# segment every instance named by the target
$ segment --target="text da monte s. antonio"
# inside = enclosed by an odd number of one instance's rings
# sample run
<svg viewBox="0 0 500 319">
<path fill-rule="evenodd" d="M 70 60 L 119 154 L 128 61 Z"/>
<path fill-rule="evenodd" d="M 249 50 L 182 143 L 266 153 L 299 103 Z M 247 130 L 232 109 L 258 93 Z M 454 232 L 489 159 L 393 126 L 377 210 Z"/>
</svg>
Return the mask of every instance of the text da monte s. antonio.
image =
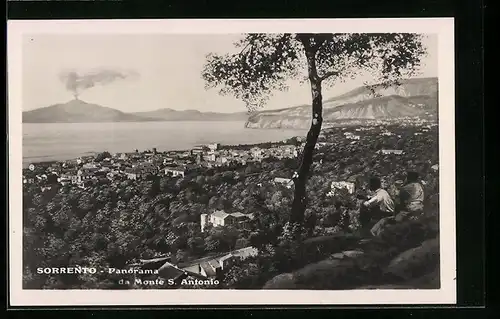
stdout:
<svg viewBox="0 0 500 319">
<path fill-rule="evenodd" d="M 44 274 L 99 274 L 97 273 L 115 275 L 159 275 L 158 270 L 130 268 L 126 269 L 108 268 L 99 270 L 94 267 L 83 267 L 78 266 L 74 267 L 59 267 L 43 268 L 41 267 L 37 268 L 37 274 Z M 180 284 L 173 279 L 157 278 L 153 280 L 149 279 L 148 280 L 137 278 L 132 280 L 128 279 L 119 279 L 118 284 L 128 285 L 133 283 L 137 285 L 161 286 L 168 285 Z M 219 281 L 215 279 L 208 279 L 204 280 L 196 279 L 181 279 L 180 285 L 188 285 L 199 286 L 203 285 L 214 286 L 219 285 Z"/>
<path fill-rule="evenodd" d="M 219 281 L 215 279 L 208 279 L 204 280 L 196 279 L 183 279 L 179 282 L 171 278 L 169 279 L 158 278 L 154 279 L 148 279 L 134 278 L 133 281 L 128 279 L 120 279 L 117 284 L 129 285 L 131 284 L 149 286 L 163 286 L 167 285 L 171 286 L 181 284 L 179 285 L 194 286 L 215 286 L 219 285 Z M 144 270 L 130 269 L 122 270 L 118 269 L 110 268 L 108 273 L 121 274 L 159 274 L 157 270 Z"/>
</svg>

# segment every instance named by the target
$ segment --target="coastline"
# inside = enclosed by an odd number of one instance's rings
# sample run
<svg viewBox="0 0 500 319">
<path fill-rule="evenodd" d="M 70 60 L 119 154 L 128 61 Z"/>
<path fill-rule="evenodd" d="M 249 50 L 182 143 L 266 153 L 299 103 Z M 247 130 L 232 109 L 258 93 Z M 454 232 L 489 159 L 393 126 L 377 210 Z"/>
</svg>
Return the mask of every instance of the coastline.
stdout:
<svg viewBox="0 0 500 319">
<path fill-rule="evenodd" d="M 23 157 L 23 163 L 22 168 L 27 169 L 30 164 L 36 164 L 44 166 L 50 165 L 56 163 L 68 161 L 73 161 L 81 157 L 95 156 L 100 153 L 107 151 L 105 150 L 99 151 L 86 152 L 79 156 L 75 157 L 62 158 L 58 159 L 44 160 L 38 160 L 24 161 L 27 159 Z M 232 145 L 228 144 L 217 143 L 220 147 L 224 148 L 233 147 L 252 147 L 264 144 L 282 144 L 283 140 L 279 141 L 270 141 L 258 143 L 248 143 Z M 180 153 L 190 151 L 189 147 L 188 149 L 181 149 L 163 150 L 159 153 L 166 153 L 171 152 Z M 126 152 L 109 152 L 112 153 L 135 154 L 134 149 Z M 288 140 L 298 137 L 296 136 L 286 140 Z M 37 158 L 43 158 L 42 156 Z M 145 150 L 139 151 L 144 152 Z"/>
<path fill-rule="evenodd" d="M 82 156 L 94 156 L 99 153 L 107 151 L 111 153 L 133 153 L 133 149 L 122 150 L 119 146 L 114 149 L 108 148 L 90 150 L 85 150 L 82 152 L 77 152 L 62 154 L 55 154 L 23 157 L 22 164 L 23 169 L 28 167 L 31 163 L 43 165 L 49 163 L 60 162 L 74 160 Z M 358 126 L 375 126 L 382 125 L 387 126 L 403 124 L 402 119 L 370 119 L 358 120 L 351 119 L 340 121 L 323 123 L 322 131 L 340 128 L 346 128 Z M 247 127 L 244 121 L 244 125 L 243 129 L 247 131 L 261 130 L 264 131 L 286 131 L 295 132 L 285 139 L 299 136 L 304 137 L 307 135 L 307 128 L 279 127 Z M 158 145 L 146 145 L 143 149 L 158 147 L 163 152 L 184 152 L 198 145 L 202 145 L 207 144 L 206 141 L 200 141 L 192 145 L 185 149 L 181 149 L 173 147 L 171 148 Z M 274 139 L 276 140 L 253 142 L 243 142 L 238 144 L 218 142 L 221 146 L 251 146 L 268 143 L 278 143 L 284 139 Z M 428 123 L 437 123 L 437 119 L 435 118 L 430 120 L 426 119 Z M 51 123 L 54 124 L 68 124 L 66 123 Z M 175 121 L 166 121 L 169 122 L 177 122 Z M 34 124 L 32 123 L 23 123 L 26 124 Z M 25 147 L 23 140 L 23 148 Z M 52 124 L 50 123 L 42 123 L 45 124 Z"/>
<path fill-rule="evenodd" d="M 136 149 L 151 149 L 156 148 L 161 151 L 180 151 L 193 148 L 198 145 L 204 145 L 216 141 L 222 145 L 246 145 L 271 142 L 277 142 L 295 136 L 305 136 L 306 131 L 298 129 L 264 130 L 251 130 L 244 127 L 245 121 L 229 121 L 223 122 L 211 121 L 207 122 L 197 121 L 193 122 L 169 121 L 170 122 L 128 123 L 122 122 L 113 124 L 97 123 L 78 123 L 74 126 L 67 123 L 23 123 L 22 158 L 22 166 L 26 167 L 31 163 L 39 163 L 69 160 L 106 151 L 113 153 L 125 153 L 132 152 Z"/>
</svg>

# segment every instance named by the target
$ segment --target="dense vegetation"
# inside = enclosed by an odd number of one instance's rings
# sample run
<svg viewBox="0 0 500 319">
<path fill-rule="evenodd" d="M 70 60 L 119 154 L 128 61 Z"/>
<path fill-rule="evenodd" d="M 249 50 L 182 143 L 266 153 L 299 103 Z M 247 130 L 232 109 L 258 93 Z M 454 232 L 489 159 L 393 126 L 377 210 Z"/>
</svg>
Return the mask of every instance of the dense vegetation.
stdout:
<svg viewBox="0 0 500 319">
<path fill-rule="evenodd" d="M 71 186 L 59 186 L 43 192 L 37 186 L 26 184 L 23 195 L 24 239 L 24 288 L 120 288 L 116 281 L 123 276 L 110 274 L 49 275 L 36 273 L 37 267 L 65 267 L 75 265 L 103 268 L 107 267 L 122 268 L 130 261 L 137 258 L 149 258 L 161 255 L 171 255 L 173 262 L 182 262 L 213 254 L 251 245 L 262 250 L 258 256 L 232 268 L 223 283 L 224 287 L 243 288 L 260 288 L 275 275 L 294 271 L 331 255 L 359 244 L 357 209 L 359 205 L 355 197 L 344 193 L 331 197 L 327 196 L 332 180 L 352 180 L 362 189 L 368 177 L 375 174 L 381 176 L 390 192 L 394 192 L 394 183 L 409 168 L 417 169 L 424 181 L 427 196 L 425 220 L 411 222 L 404 230 L 417 229 L 413 239 L 404 241 L 397 235 L 387 237 L 381 242 L 370 244 L 370 251 L 384 251 L 386 261 L 405 249 L 415 247 L 423 241 L 437 237 L 437 218 L 438 174 L 429 167 L 437 163 L 437 127 L 414 136 L 421 128 L 396 126 L 387 128 L 395 135 L 385 136 L 380 134 L 385 128 L 356 132 L 362 138 L 354 143 L 343 136 L 344 130 L 340 128 L 331 130 L 324 139 L 330 143 L 320 147 L 316 152 L 312 175 L 308 182 L 308 199 L 304 231 L 300 242 L 288 238 L 283 228 L 288 220 L 293 193 L 292 189 L 272 183 L 274 177 L 291 177 L 297 166 L 297 161 L 268 158 L 259 163 L 209 169 L 201 168 L 192 171 L 183 178 L 152 176 L 145 180 L 134 181 L 125 179 L 101 184 L 86 190 Z M 200 215 L 217 208 L 232 212 L 254 213 L 257 221 L 247 230 L 228 227 L 209 228 L 207 232 L 200 233 Z M 375 153 L 382 148 L 396 148 L 405 150 L 404 155 L 383 155 Z M 369 284 L 360 277 L 346 285 Z M 315 238 L 327 238 L 327 246 L 320 240 L 320 250 Z M 396 247 L 392 252 L 386 247 Z"/>
</svg>

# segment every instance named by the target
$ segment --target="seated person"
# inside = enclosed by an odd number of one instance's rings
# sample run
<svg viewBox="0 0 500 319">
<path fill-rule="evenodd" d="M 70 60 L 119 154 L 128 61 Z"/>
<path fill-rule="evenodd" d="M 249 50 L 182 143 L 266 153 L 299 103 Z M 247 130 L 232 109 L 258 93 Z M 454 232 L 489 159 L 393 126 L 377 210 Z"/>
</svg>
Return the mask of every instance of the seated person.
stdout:
<svg viewBox="0 0 500 319">
<path fill-rule="evenodd" d="M 388 192 L 381 187 L 381 182 L 379 178 L 374 177 L 369 180 L 369 189 L 373 192 L 373 196 L 367 200 L 363 202 L 360 211 L 360 222 L 364 230 L 368 230 L 372 228 L 374 224 L 375 224 L 384 217 L 388 217 L 393 215 L 395 210 L 394 202 Z"/>
<path fill-rule="evenodd" d="M 407 212 L 407 215 L 415 216 L 415 217 L 420 215 L 423 213 L 424 191 L 423 186 L 418 181 L 418 173 L 414 172 L 407 172 L 406 184 L 401 188 L 400 192 L 401 210 Z"/>
</svg>

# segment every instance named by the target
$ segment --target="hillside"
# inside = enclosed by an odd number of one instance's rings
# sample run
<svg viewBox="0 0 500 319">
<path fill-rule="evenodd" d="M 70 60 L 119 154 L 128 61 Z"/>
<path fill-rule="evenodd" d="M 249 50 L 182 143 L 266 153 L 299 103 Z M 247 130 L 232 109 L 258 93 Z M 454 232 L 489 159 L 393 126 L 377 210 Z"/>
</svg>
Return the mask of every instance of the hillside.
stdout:
<svg viewBox="0 0 500 319">
<path fill-rule="evenodd" d="M 145 112 L 131 113 L 134 115 L 144 117 L 153 118 L 164 121 L 245 121 L 249 118 L 247 112 L 229 113 L 203 112 L 196 110 L 187 110 L 179 111 L 168 108 L 156 110 L 155 111 Z"/>
<path fill-rule="evenodd" d="M 353 90 L 345 94 L 332 98 L 324 100 L 323 104 L 324 110 L 323 118 L 325 123 L 351 119 L 395 119 L 408 116 L 423 116 L 437 113 L 437 99 L 438 85 L 437 78 L 420 78 L 403 81 L 400 86 L 395 86 L 387 88 L 377 85 L 370 88 L 364 86 Z M 311 120 L 311 110 L 308 104 L 289 108 L 257 112 L 251 115 L 245 125 L 249 128 L 308 128 Z"/>
<path fill-rule="evenodd" d="M 23 123 L 80 123 L 103 122 L 127 122 L 150 121 L 154 121 L 155 119 L 144 117 L 140 117 L 132 114 L 128 114 L 111 108 L 105 107 L 95 104 L 88 103 L 77 99 L 61 104 L 57 104 L 29 111 L 23 112 Z"/>
<path fill-rule="evenodd" d="M 219 256 L 226 256 L 228 252 L 251 246 L 259 250 L 258 255 L 240 262 L 225 264 L 219 286 L 149 285 L 154 289 L 300 289 L 304 290 L 319 289 L 333 290 L 390 288 L 405 286 L 409 289 L 439 289 L 439 246 L 440 180 L 439 164 L 438 127 L 425 128 L 420 126 L 380 125 L 367 130 L 354 131 L 361 139 L 355 143 L 346 137 L 344 127 L 324 131 L 324 143 L 316 152 L 314 167 L 307 186 L 308 197 L 307 208 L 310 212 L 299 238 L 288 226 L 293 189 L 273 182 L 276 177 L 291 177 L 296 169 L 295 161 L 274 157 L 269 146 L 258 146 L 267 150 L 266 160 L 246 165 L 226 165 L 216 168 L 196 165 L 181 178 L 159 175 L 132 180 L 115 174 L 109 180 L 103 176 L 91 181 L 94 186 L 84 190 L 75 185 L 63 185 L 55 179 L 23 183 L 23 250 L 25 257 L 23 271 L 23 289 L 148 289 L 145 285 L 124 285 L 123 279 L 135 284 L 136 274 L 98 272 L 92 275 L 68 276 L 60 273 L 40 274 L 37 270 L 40 265 L 48 268 L 59 267 L 70 259 L 71 265 L 102 265 L 120 270 L 145 260 L 170 257 L 169 262 L 180 268 L 207 258 L 220 264 Z M 352 181 L 361 186 L 366 184 L 373 175 L 383 176 L 390 195 L 396 199 L 399 192 L 398 181 L 410 166 L 423 178 L 425 215 L 405 221 L 405 214 L 368 236 L 359 219 L 360 202 L 357 195 L 366 195 L 362 187 L 356 187 L 355 194 L 339 191 L 330 198 L 331 181 Z M 245 227 L 210 227 L 201 231 L 201 215 L 218 209 L 223 205 L 226 212 L 252 213 L 255 219 Z M 62 174 L 75 174 L 75 167 L 69 163 L 65 166 L 36 165 L 36 171 L 22 170 L 25 178 L 57 170 Z M 382 148 L 403 150 L 403 154 L 388 157 L 376 151 Z M 129 157 L 126 163 L 138 166 L 148 160 L 146 156 Z M 180 274 L 170 267 L 160 273 L 167 280 Z M 222 150 L 233 151 L 241 149 L 226 145 Z M 96 161 L 99 169 L 109 164 Z M 63 239 L 71 239 L 71 245 L 64 245 Z M 156 280 L 158 276 L 154 274 L 147 279 Z M 246 150 L 258 145 L 245 145 Z M 395 136 L 384 135 L 388 131 Z"/>
</svg>

